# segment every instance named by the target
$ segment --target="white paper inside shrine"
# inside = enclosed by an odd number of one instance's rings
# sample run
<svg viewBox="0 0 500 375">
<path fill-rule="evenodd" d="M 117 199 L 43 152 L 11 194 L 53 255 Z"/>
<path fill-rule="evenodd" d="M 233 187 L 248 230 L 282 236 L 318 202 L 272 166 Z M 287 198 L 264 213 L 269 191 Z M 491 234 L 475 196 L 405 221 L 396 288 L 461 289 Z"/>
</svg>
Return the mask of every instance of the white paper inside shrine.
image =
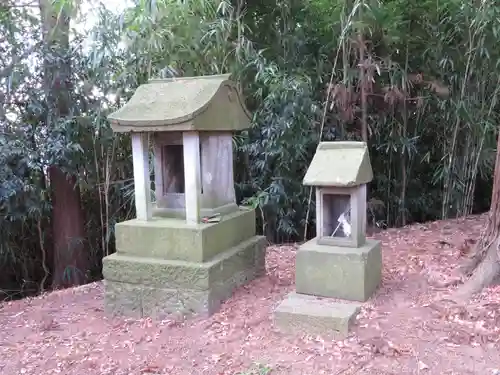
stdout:
<svg viewBox="0 0 500 375">
<path fill-rule="evenodd" d="M 350 196 L 348 195 L 332 194 L 323 194 L 323 236 L 337 237 L 344 238 L 349 238 L 351 235 L 351 213 Z"/>
</svg>

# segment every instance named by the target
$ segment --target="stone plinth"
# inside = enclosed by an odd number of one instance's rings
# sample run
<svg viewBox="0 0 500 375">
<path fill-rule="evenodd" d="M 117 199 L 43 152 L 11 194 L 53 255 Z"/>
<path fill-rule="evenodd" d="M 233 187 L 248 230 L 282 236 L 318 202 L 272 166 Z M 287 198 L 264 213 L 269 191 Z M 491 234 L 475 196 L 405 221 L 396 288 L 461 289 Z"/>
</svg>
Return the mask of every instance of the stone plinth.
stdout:
<svg viewBox="0 0 500 375">
<path fill-rule="evenodd" d="M 265 256 L 266 242 L 265 237 L 255 235 L 255 211 L 243 210 L 222 217 L 221 222 L 208 224 L 189 224 L 184 221 L 173 219 L 154 218 L 149 221 L 132 220 L 118 224 L 116 228 L 117 252 L 103 259 L 103 274 L 105 281 L 105 308 L 107 312 L 116 315 L 160 319 L 172 313 L 180 313 L 186 315 L 211 315 L 218 310 L 222 302 L 230 297 L 234 289 L 265 273 Z"/>
<path fill-rule="evenodd" d="M 274 313 L 274 318 L 276 326 L 283 332 L 288 333 L 299 333 L 313 335 L 319 335 L 337 340 L 342 340 L 347 336 L 356 316 L 359 311 L 360 305 L 356 303 L 350 303 L 336 302 L 328 299 L 324 299 L 313 296 L 292 292 L 284 299 L 276 309 Z"/>
<path fill-rule="evenodd" d="M 380 241 L 367 239 L 364 245 L 359 248 L 322 245 L 315 238 L 303 244 L 299 249 L 296 256 L 296 292 L 290 293 L 287 297 L 276 309 L 274 313 L 274 319 L 276 326 L 284 333 L 303 333 L 323 336 L 337 340 L 341 340 L 347 337 L 361 306 L 359 302 L 364 302 L 374 293 L 381 281 L 381 274 L 382 262 Z"/>
<path fill-rule="evenodd" d="M 381 281 L 382 262 L 380 241 L 367 239 L 364 245 L 358 248 L 321 245 L 317 243 L 316 239 L 307 242 L 300 247 L 296 256 L 296 289 L 297 293 L 309 294 L 324 297 L 329 297 L 364 302 L 374 293 Z"/>
<path fill-rule="evenodd" d="M 189 224 L 182 220 L 170 218 L 153 217 L 150 221 L 130 220 L 116 224 L 115 231 L 117 254 L 173 260 L 180 260 L 190 262 L 203 262 L 207 261 L 223 251 L 235 246 L 244 241 L 256 235 L 255 223 L 255 210 L 249 210 L 241 209 L 236 212 L 222 216 L 220 223 L 194 224 Z"/>
</svg>

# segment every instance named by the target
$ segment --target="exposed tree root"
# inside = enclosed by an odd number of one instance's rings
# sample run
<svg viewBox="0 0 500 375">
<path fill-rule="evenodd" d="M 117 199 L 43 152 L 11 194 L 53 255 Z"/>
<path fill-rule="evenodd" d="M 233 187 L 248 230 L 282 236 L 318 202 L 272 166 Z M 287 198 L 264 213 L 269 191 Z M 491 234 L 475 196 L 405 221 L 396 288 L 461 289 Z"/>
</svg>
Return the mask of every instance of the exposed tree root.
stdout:
<svg viewBox="0 0 500 375">
<path fill-rule="evenodd" d="M 470 276 L 479 265 L 486 257 L 489 248 L 496 240 L 495 238 L 491 239 L 492 236 L 490 235 L 483 234 L 480 241 L 477 242 L 474 249 L 460 267 L 460 272 L 465 275 Z"/>
<path fill-rule="evenodd" d="M 482 249 L 478 249 L 477 253 L 481 253 L 485 254 L 484 258 L 480 260 L 477 266 L 474 270 L 470 278 L 461 286 L 457 290 L 452 297 L 454 301 L 461 302 L 468 300 L 476 293 L 480 292 L 485 287 L 487 287 L 493 283 L 500 275 L 500 260 L 498 254 L 498 250 L 500 243 L 500 237 L 493 242 L 489 244 L 489 246 Z"/>
<path fill-rule="evenodd" d="M 470 298 L 474 294 L 491 285 L 500 275 L 500 257 L 499 253 L 500 239 L 500 135 L 497 138 L 497 149 L 491 203 L 486 229 L 482 235 L 468 261 L 463 268 L 464 273 L 468 275 L 472 271 L 470 278 L 461 286 L 458 289 L 452 297 L 455 301 L 464 301 Z"/>
</svg>

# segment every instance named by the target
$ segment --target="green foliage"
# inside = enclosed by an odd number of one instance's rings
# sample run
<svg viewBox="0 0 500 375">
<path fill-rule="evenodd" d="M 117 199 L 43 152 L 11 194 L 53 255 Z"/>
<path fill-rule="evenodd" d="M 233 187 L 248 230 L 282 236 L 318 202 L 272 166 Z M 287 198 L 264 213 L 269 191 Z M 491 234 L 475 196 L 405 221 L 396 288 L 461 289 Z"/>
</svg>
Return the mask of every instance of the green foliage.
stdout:
<svg viewBox="0 0 500 375">
<path fill-rule="evenodd" d="M 69 174 L 78 177 L 93 265 L 92 276 L 99 279 L 101 257 L 114 251 L 113 224 L 133 216 L 133 185 L 129 138 L 113 134 L 105 115 L 122 105 L 140 84 L 153 77 L 232 73 L 240 82 L 253 115 L 252 128 L 234 136 L 237 199 L 258 209 L 258 229 L 274 242 L 297 241 L 314 234 L 314 203 L 310 190 L 301 185 L 303 177 L 319 140 L 360 140 L 362 125 L 367 125 L 371 158 L 375 177 L 370 187 L 369 224 L 388 226 L 403 225 L 410 222 L 464 215 L 488 208 L 494 162 L 500 80 L 497 41 L 500 28 L 499 10 L 494 1 L 365 0 L 245 2 L 224 0 L 140 0 L 119 14 L 99 5 L 93 8 L 98 21 L 89 31 L 73 31 L 69 51 L 42 51 L 37 43 L 41 32 L 39 16 L 31 7 L 0 5 L 0 224 L 0 263 L 6 271 L 0 281 L 5 288 L 37 291 L 43 275 L 43 255 L 51 255 L 51 203 L 46 173 L 49 165 L 58 165 Z M 69 115 L 46 122 L 47 105 L 43 86 L 42 60 L 70 59 L 72 70 Z M 73 19 L 82 2 L 58 1 L 59 8 L 70 7 Z M 366 93 L 366 107 L 361 104 L 362 92 Z"/>
<path fill-rule="evenodd" d="M 269 239 L 279 242 L 291 240 L 299 235 L 297 224 L 303 220 L 309 203 L 305 188 L 302 184 L 302 178 L 312 157 L 318 141 L 317 125 L 320 117 L 320 108 L 315 100 L 311 82 L 308 78 L 300 75 L 294 76 L 281 72 L 277 66 L 271 63 L 261 63 L 262 68 L 255 77 L 255 86 L 261 86 L 255 90 L 255 99 L 262 104 L 254 113 L 254 127 L 245 133 L 239 149 L 240 153 L 247 156 L 249 161 L 246 172 L 247 179 L 239 181 L 238 185 L 241 196 L 258 195 L 258 206 L 263 213 L 262 224 Z"/>
</svg>

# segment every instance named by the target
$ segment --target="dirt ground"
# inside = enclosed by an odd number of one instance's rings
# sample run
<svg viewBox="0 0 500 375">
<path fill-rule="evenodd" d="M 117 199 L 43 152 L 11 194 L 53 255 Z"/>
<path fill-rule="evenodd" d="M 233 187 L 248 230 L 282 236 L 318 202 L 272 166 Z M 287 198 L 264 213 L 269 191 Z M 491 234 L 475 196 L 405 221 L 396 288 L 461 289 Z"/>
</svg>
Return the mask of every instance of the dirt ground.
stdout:
<svg viewBox="0 0 500 375">
<path fill-rule="evenodd" d="M 48 294 L 38 298 L 0 304 L 0 373 L 5 375 L 26 374 L 124 375 L 163 374 L 187 375 L 204 374 L 259 374 L 315 375 L 366 374 L 474 374 L 487 375 L 500 374 L 500 287 L 490 288 L 465 306 L 458 306 L 445 299 L 456 283 L 452 275 L 467 242 L 477 237 L 484 225 L 484 216 L 455 221 L 429 223 L 396 230 L 389 230 L 376 235 L 383 243 L 383 282 L 377 294 L 365 304 L 351 336 L 340 342 L 326 341 L 319 337 L 286 336 L 279 333 L 272 324 L 272 310 L 293 287 L 295 247 L 269 247 L 267 262 L 267 275 L 238 290 L 219 313 L 208 319 L 154 322 L 147 320 L 111 319 L 103 314 L 103 286 L 99 283 Z"/>
</svg>

